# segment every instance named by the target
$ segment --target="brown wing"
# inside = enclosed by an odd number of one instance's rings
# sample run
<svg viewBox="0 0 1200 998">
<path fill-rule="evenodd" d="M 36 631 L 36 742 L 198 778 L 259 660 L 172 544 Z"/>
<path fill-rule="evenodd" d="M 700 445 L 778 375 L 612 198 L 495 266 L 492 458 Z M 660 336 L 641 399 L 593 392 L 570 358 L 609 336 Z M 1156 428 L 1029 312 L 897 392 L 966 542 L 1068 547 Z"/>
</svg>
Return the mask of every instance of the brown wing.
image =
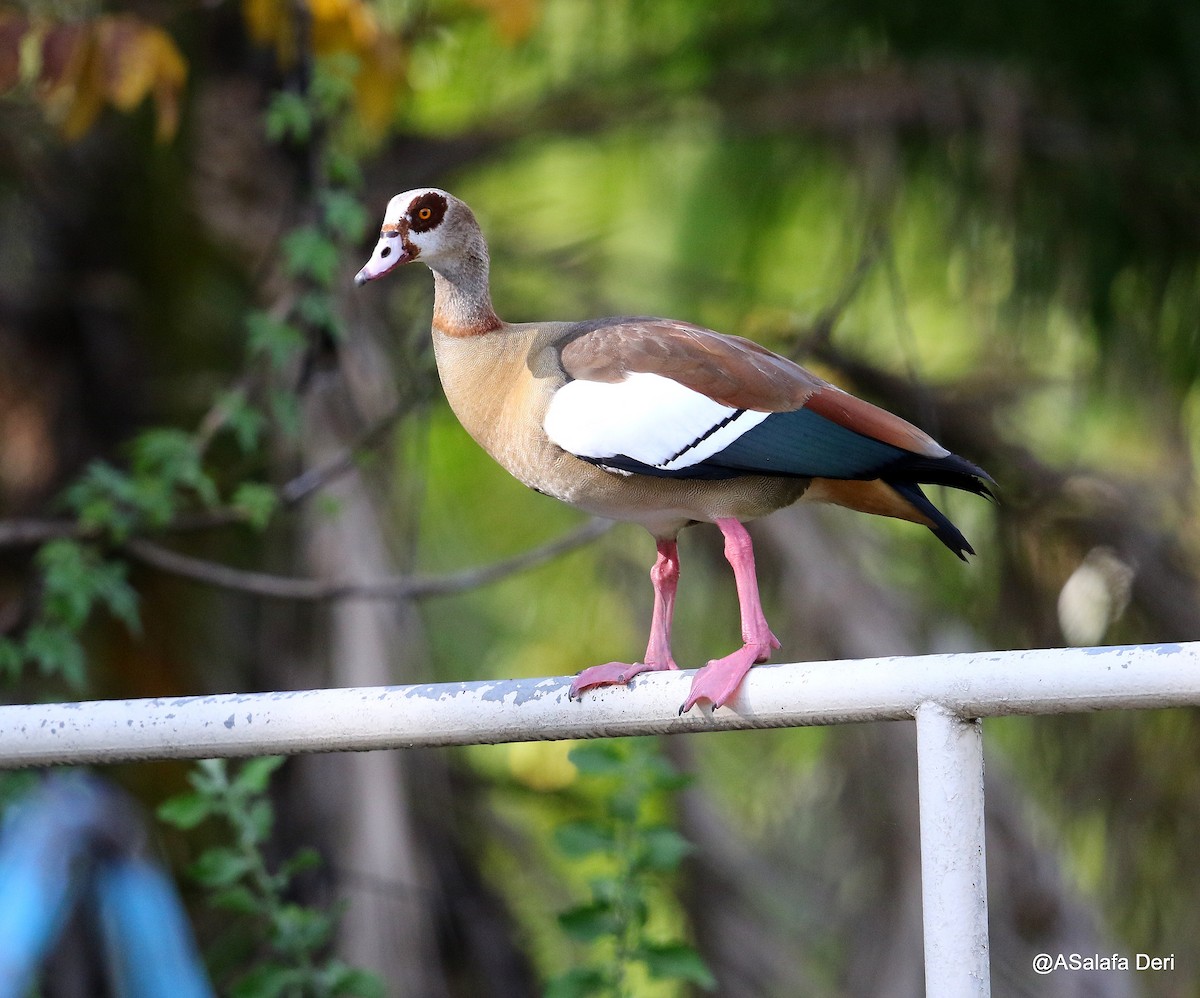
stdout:
<svg viewBox="0 0 1200 998">
<path fill-rule="evenodd" d="M 596 320 L 572 326 L 559 348 L 561 363 L 568 376 L 576 379 L 615 383 L 631 373 L 649 373 L 669 378 L 722 404 L 739 409 L 774 412 L 798 409 L 827 383 L 800 366 L 745 338 L 724 335 L 687 323 L 661 319 L 638 317 Z"/>
<path fill-rule="evenodd" d="M 558 348 L 563 369 L 571 378 L 616 383 L 630 373 L 650 373 L 667 377 L 722 404 L 738 409 L 782 413 L 806 407 L 842 427 L 911 452 L 937 458 L 949 453 L 924 432 L 899 417 L 840 390 L 799 365 L 750 340 L 719 333 L 681 321 L 636 317 L 594 320 L 572 326 Z"/>
</svg>

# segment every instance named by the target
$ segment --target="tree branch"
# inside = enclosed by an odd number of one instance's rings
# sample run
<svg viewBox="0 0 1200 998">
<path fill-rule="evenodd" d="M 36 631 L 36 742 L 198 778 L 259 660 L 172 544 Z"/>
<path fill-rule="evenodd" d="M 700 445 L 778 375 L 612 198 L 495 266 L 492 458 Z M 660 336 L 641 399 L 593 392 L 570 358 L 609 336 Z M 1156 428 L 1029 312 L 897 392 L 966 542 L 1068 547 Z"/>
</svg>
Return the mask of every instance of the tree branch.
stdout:
<svg viewBox="0 0 1200 998">
<path fill-rule="evenodd" d="M 296 578 L 240 569 L 177 552 L 144 538 L 132 538 L 122 546 L 127 556 L 160 570 L 212 586 L 267 598 L 312 602 L 352 599 L 383 600 L 418 599 L 456 594 L 485 585 L 539 564 L 590 542 L 611 528 L 612 522 L 595 518 L 574 531 L 546 544 L 493 564 L 438 576 L 399 576 L 370 581 L 344 581 Z"/>
<path fill-rule="evenodd" d="M 64 538 L 85 539 L 97 535 L 97 530 L 85 528 L 73 520 L 31 519 L 0 520 L 0 548 L 31 546 L 36 546 L 51 540 Z"/>
<path fill-rule="evenodd" d="M 29 519 L 0 520 L 0 549 L 8 548 L 36 546 L 55 539 L 69 539 L 81 541 L 96 541 L 105 537 L 105 532 L 101 528 L 82 524 L 72 519 Z M 211 529 L 246 523 L 246 517 L 241 511 L 229 507 L 183 513 L 161 529 L 166 532 L 180 533 Z"/>
<path fill-rule="evenodd" d="M 406 399 L 399 402 L 360 433 L 358 437 L 341 451 L 323 464 L 304 470 L 282 486 L 279 491 L 280 500 L 286 506 L 294 506 L 347 472 L 354 469 L 356 460 L 360 452 L 374 445 L 412 406 L 412 399 Z"/>
<path fill-rule="evenodd" d="M 793 359 L 814 351 L 817 347 L 830 344 L 836 326 L 861 289 L 888 243 L 890 238 L 886 230 L 877 224 L 871 226 L 864 240 L 864 246 L 854 267 L 847 276 L 833 301 L 815 317 L 805 336 L 795 336 L 795 345 L 788 355 Z"/>
<path fill-rule="evenodd" d="M 322 465 L 302 471 L 279 488 L 279 498 L 284 507 L 294 507 L 347 472 L 353 470 L 359 452 L 372 445 L 411 407 L 409 402 L 401 402 L 369 426 L 345 449 Z M 19 518 L 15 519 L 0 519 L 0 549 L 33 546 L 57 539 L 95 540 L 103 537 L 103 531 L 98 528 L 83 525 L 72 519 Z M 237 509 L 224 507 L 181 514 L 160 529 L 166 533 L 189 532 L 246 523 L 246 516 Z"/>
</svg>

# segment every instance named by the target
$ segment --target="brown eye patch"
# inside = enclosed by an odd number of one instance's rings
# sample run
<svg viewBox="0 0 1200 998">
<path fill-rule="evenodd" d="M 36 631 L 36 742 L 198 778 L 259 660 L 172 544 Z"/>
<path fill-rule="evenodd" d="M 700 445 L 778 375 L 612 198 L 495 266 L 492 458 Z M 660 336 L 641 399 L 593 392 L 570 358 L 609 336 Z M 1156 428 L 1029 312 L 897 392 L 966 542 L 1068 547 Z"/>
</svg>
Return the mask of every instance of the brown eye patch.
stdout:
<svg viewBox="0 0 1200 998">
<path fill-rule="evenodd" d="M 431 230 L 441 223 L 447 209 L 447 203 L 444 196 L 435 192 L 426 192 L 413 200 L 408 211 L 411 232 L 423 232 Z"/>
</svg>

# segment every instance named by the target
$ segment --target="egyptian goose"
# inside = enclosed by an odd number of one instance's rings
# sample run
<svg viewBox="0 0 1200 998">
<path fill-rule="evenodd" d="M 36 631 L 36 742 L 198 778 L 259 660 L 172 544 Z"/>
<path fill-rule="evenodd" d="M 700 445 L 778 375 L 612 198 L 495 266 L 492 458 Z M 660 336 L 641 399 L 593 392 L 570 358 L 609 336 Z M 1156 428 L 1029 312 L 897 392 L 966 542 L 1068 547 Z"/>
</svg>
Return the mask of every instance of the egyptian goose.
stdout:
<svg viewBox="0 0 1200 998">
<path fill-rule="evenodd" d="M 607 663 L 586 669 L 571 683 L 572 698 L 591 687 L 627 683 L 642 671 L 676 669 L 669 641 L 679 570 L 676 537 L 681 528 L 697 522 L 714 522 L 722 531 L 739 598 L 744 646 L 698 670 L 680 714 L 705 699 L 717 708 L 731 700 L 748 670 L 779 647 L 761 608 L 751 541 L 743 523 L 804 498 L 924 524 L 958 557 L 975 553 L 958 529 L 925 497 L 920 484 L 940 484 L 989 497 L 988 475 L 906 421 L 847 393 L 754 342 L 674 320 L 644 317 L 509 324 L 498 318 L 490 300 L 488 247 L 470 207 L 445 191 L 426 188 L 401 193 L 389 201 L 378 244 L 354 281 L 359 286 L 417 259 L 434 272 L 433 341 L 437 366 L 448 402 L 470 436 L 523 484 L 595 515 L 642 524 L 656 538 L 657 559 L 650 574 L 655 598 L 648 647 L 641 663 Z"/>
</svg>

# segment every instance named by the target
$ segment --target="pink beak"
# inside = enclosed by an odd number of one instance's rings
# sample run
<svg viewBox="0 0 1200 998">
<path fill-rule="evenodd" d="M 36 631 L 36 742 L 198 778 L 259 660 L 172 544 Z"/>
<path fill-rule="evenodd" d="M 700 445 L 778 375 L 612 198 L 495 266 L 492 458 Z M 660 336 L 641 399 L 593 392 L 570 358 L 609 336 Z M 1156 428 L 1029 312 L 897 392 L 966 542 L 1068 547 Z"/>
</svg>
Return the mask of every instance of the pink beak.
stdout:
<svg viewBox="0 0 1200 998">
<path fill-rule="evenodd" d="M 354 280 L 356 286 L 360 286 L 372 280 L 379 278 L 399 266 L 415 259 L 415 254 L 409 254 L 399 231 L 393 231 L 382 234 L 367 264 L 359 271 Z"/>
</svg>

